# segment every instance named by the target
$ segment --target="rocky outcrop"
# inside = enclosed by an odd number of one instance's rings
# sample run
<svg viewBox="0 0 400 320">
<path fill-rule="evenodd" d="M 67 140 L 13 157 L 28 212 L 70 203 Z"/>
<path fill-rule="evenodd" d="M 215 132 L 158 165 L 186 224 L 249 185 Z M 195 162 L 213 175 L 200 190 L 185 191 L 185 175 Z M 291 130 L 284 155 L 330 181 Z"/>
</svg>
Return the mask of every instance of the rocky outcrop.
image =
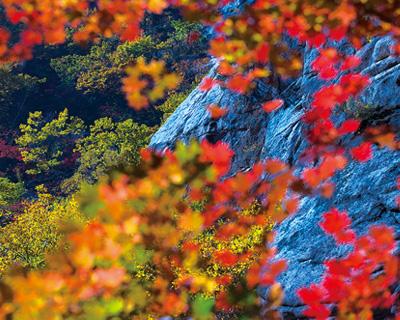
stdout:
<svg viewBox="0 0 400 320">
<path fill-rule="evenodd" d="M 280 88 L 259 82 L 256 89 L 249 95 L 241 96 L 217 86 L 208 92 L 195 91 L 190 95 L 152 138 L 151 146 L 157 149 L 171 148 L 177 139 L 189 143 L 192 138 L 226 141 L 235 151 L 232 167 L 232 173 L 248 168 L 257 161 L 270 157 L 278 158 L 295 165 L 300 155 L 307 147 L 307 142 L 304 137 L 304 125 L 300 120 L 304 112 L 309 106 L 311 95 L 324 84 L 311 69 L 310 65 L 316 54 L 315 50 L 304 49 L 304 68 L 302 76 L 297 79 L 284 82 Z M 346 254 L 348 247 L 336 247 L 331 238 L 325 235 L 318 225 L 322 213 L 333 207 L 348 211 L 353 221 L 353 227 L 358 234 L 364 233 L 372 223 L 385 223 L 400 231 L 400 211 L 394 200 L 399 193 L 396 187 L 396 179 L 399 174 L 399 154 L 385 149 L 374 148 L 374 158 L 366 163 L 353 162 L 344 170 L 335 176 L 336 190 L 333 199 L 317 198 L 302 198 L 300 211 L 277 226 L 278 235 L 275 242 L 279 252 L 278 257 L 288 260 L 288 270 L 280 277 L 286 296 L 281 309 L 286 318 L 300 318 L 302 307 L 295 293 L 297 288 L 319 281 L 324 268 L 322 262 L 332 257 L 340 257 Z M 391 38 L 385 37 L 372 40 L 356 53 L 362 60 L 356 71 L 369 74 L 373 82 L 359 98 L 371 107 L 363 121 L 365 125 L 374 125 L 386 122 L 400 128 L 400 60 L 390 56 Z M 285 100 L 285 106 L 271 114 L 265 113 L 261 107 L 264 102 L 279 97 Z M 210 104 L 216 104 L 230 111 L 217 121 L 211 119 L 206 108 Z M 354 135 L 342 142 L 351 145 L 358 142 L 359 137 Z M 352 53 L 352 47 L 340 44 L 339 49 Z M 334 121 L 344 121 L 344 113 L 339 113 Z M 218 77 L 214 69 L 209 74 L 213 77 Z"/>
</svg>

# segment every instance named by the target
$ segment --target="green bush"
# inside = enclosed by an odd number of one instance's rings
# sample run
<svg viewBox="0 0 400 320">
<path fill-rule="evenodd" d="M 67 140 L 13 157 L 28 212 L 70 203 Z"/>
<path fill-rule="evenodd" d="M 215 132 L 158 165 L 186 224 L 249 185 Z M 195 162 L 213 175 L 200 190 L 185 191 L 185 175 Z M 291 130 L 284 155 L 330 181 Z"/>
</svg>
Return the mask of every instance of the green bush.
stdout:
<svg viewBox="0 0 400 320">
<path fill-rule="evenodd" d="M 110 169 L 120 165 L 135 165 L 139 163 L 141 149 L 147 147 L 151 137 L 157 128 L 150 128 L 144 125 L 140 126 L 131 119 L 129 119 L 123 122 L 115 123 L 109 118 L 102 118 L 97 120 L 90 127 L 90 134 L 83 138 L 77 140 L 75 151 L 79 152 L 80 156 L 77 160 L 79 166 L 72 177 L 63 182 L 63 190 L 69 192 L 74 191 L 80 188 L 83 181 L 87 184 L 92 184 L 100 179 Z"/>
<path fill-rule="evenodd" d="M 16 139 L 16 144 L 20 147 L 21 154 L 25 163 L 33 165 L 35 168 L 27 170 L 27 174 L 38 174 L 43 172 L 47 172 L 52 168 L 56 167 L 62 163 L 65 158 L 64 154 L 67 148 L 72 145 L 74 139 L 79 138 L 83 135 L 85 128 L 84 122 L 79 118 L 73 116 L 69 116 L 67 108 L 59 113 L 58 117 L 48 121 L 43 116 L 42 112 L 38 111 L 30 114 L 26 124 L 20 124 L 20 130 L 23 135 Z"/>
<path fill-rule="evenodd" d="M 26 193 L 26 189 L 24 188 L 23 183 L 14 183 L 12 182 L 7 178 L 0 177 L 0 207 L 15 204 L 21 201 L 22 196 Z"/>
</svg>

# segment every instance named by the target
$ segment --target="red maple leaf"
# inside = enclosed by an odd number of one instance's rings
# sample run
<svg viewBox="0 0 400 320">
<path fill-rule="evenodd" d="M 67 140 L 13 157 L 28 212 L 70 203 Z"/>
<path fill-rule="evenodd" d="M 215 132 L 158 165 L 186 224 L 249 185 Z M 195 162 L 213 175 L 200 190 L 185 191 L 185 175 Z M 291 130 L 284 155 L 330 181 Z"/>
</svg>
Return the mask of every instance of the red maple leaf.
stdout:
<svg viewBox="0 0 400 320">
<path fill-rule="evenodd" d="M 297 293 L 297 294 L 304 304 L 306 304 L 310 306 L 313 305 L 318 305 L 323 301 L 326 296 L 326 291 L 321 287 L 314 284 L 313 284 L 308 288 L 301 288 L 295 292 Z"/>
<path fill-rule="evenodd" d="M 322 229 L 328 234 L 332 235 L 338 243 L 350 243 L 354 242 L 355 238 L 355 233 L 350 227 L 351 220 L 349 218 L 346 212 L 340 212 L 336 209 L 332 209 L 332 210 L 328 212 L 323 215 L 323 221 L 319 224 Z"/>
<path fill-rule="evenodd" d="M 314 305 L 305 309 L 303 313 L 306 317 L 307 316 L 311 318 L 315 318 L 317 320 L 324 320 L 328 319 L 330 315 L 330 311 L 328 307 L 325 305 L 319 304 L 321 305 Z"/>
<path fill-rule="evenodd" d="M 228 145 L 220 141 L 214 145 L 210 143 L 206 140 L 202 140 L 201 145 L 204 154 L 200 157 L 200 161 L 211 162 L 219 175 L 223 175 L 229 170 L 230 166 L 231 159 L 233 155 L 233 151 L 229 147 Z"/>
<path fill-rule="evenodd" d="M 336 41 L 340 41 L 345 37 L 347 30 L 345 26 L 339 26 L 338 28 L 332 29 L 330 30 L 329 35 L 331 39 Z"/>
<path fill-rule="evenodd" d="M 353 133 L 357 131 L 360 125 L 361 121 L 360 120 L 350 119 L 352 120 L 348 120 L 344 121 L 340 129 L 339 130 L 339 134 L 342 135 L 350 133 Z"/>
<path fill-rule="evenodd" d="M 199 87 L 199 90 L 208 92 L 207 91 L 211 90 L 212 87 L 216 84 L 217 84 L 217 81 L 210 77 L 205 77 L 201 83 Z"/>
<path fill-rule="evenodd" d="M 343 76 L 340 81 L 340 85 L 342 88 L 342 94 L 339 96 L 338 94 L 337 101 L 338 103 L 342 103 L 346 101 L 350 96 L 355 97 L 357 97 L 370 83 L 369 76 L 365 76 L 361 74 L 349 74 Z"/>
<path fill-rule="evenodd" d="M 314 100 L 312 103 L 312 105 L 318 108 L 330 110 L 334 108 L 337 102 L 337 100 L 338 96 L 342 94 L 342 90 L 341 86 L 337 85 L 328 85 L 330 86 L 325 86 L 323 87 L 318 91 L 314 94 Z"/>
<path fill-rule="evenodd" d="M 343 70 L 345 70 L 353 68 L 360 64 L 361 60 L 360 58 L 354 55 L 353 56 L 349 56 L 342 64 L 340 69 Z"/>
<path fill-rule="evenodd" d="M 360 146 L 351 149 L 350 152 L 354 159 L 358 160 L 362 162 L 365 162 L 371 159 L 372 157 L 372 144 L 369 142 L 363 142 Z"/>
<path fill-rule="evenodd" d="M 265 64 L 266 63 L 268 62 L 268 58 L 270 50 L 268 45 L 266 43 L 262 43 L 258 49 L 256 53 L 257 53 L 257 61 Z"/>
</svg>

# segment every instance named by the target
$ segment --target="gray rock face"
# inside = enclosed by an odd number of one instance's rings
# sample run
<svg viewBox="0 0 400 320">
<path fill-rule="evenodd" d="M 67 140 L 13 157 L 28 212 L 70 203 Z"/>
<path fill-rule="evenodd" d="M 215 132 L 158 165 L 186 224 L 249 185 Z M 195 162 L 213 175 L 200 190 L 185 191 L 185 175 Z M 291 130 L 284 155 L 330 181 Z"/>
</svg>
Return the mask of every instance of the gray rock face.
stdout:
<svg viewBox="0 0 400 320">
<path fill-rule="evenodd" d="M 221 140 L 230 143 L 231 147 L 236 151 L 232 169 L 232 173 L 249 167 L 260 159 L 265 140 L 268 135 L 268 115 L 261 109 L 262 101 L 268 101 L 279 95 L 275 87 L 260 85 L 250 96 L 241 96 L 219 86 L 215 86 L 208 92 L 202 92 L 195 89 L 189 96 L 167 120 L 151 140 L 150 147 L 160 150 L 172 147 L 178 139 L 188 144 L 193 137 L 201 140 L 205 138 L 212 142 Z M 226 115 L 217 121 L 211 119 L 207 107 L 213 104 L 229 110 Z M 209 76 L 216 77 L 215 66 L 210 72 Z"/>
<path fill-rule="evenodd" d="M 261 82 L 250 96 L 240 96 L 217 86 L 207 93 L 196 90 L 188 97 L 151 140 L 151 146 L 159 150 L 172 147 L 175 141 L 181 140 L 187 143 L 193 138 L 215 141 L 220 140 L 229 143 L 235 152 L 232 167 L 232 173 L 248 168 L 258 161 L 269 157 L 281 159 L 295 165 L 300 155 L 307 147 L 307 142 L 304 136 L 304 125 L 300 120 L 304 112 L 308 108 L 312 94 L 324 84 L 311 70 L 310 64 L 315 57 L 315 50 L 306 49 L 304 53 L 304 68 L 303 75 L 294 81 L 284 83 L 282 87 L 267 85 Z M 375 147 L 372 160 L 365 163 L 353 162 L 344 170 L 335 176 L 336 191 L 332 199 L 304 197 L 301 202 L 301 207 L 298 213 L 282 222 L 277 228 L 278 233 L 276 244 L 279 253 L 278 257 L 288 260 L 288 269 L 279 279 L 285 290 L 285 298 L 281 310 L 286 318 L 299 318 L 303 308 L 295 293 L 298 288 L 314 283 L 318 283 L 324 270 L 323 261 L 333 257 L 342 257 L 347 253 L 349 248 L 345 246 L 337 247 L 331 238 L 325 235 L 318 225 L 322 213 L 335 207 L 341 210 L 347 210 L 353 221 L 352 226 L 359 235 L 365 233 L 370 225 L 377 223 L 384 223 L 400 231 L 400 211 L 395 202 L 395 198 L 399 193 L 396 187 L 396 179 L 399 174 L 399 153 Z M 387 37 L 372 40 L 356 53 L 363 60 L 355 71 L 370 75 L 373 82 L 360 98 L 363 102 L 372 104 L 371 118 L 364 120 L 365 124 L 372 125 L 387 123 L 400 127 L 400 60 L 390 56 L 391 39 Z M 271 114 L 265 113 L 261 107 L 264 102 L 279 97 L 285 100 L 285 106 Z M 215 104 L 228 109 L 228 113 L 218 120 L 211 120 L 206 108 L 210 104 Z M 354 136 L 347 139 L 345 143 L 355 143 L 359 138 Z M 209 76 L 219 77 L 213 68 Z M 344 45 L 340 45 L 343 50 L 351 50 Z M 343 115 L 339 115 L 337 121 L 343 121 Z"/>
</svg>

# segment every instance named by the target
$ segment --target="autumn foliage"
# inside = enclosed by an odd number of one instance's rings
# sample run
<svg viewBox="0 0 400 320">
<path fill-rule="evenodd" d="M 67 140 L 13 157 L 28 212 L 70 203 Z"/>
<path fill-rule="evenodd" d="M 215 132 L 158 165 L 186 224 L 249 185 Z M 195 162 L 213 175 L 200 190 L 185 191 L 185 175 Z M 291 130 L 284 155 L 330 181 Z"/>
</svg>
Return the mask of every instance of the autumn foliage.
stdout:
<svg viewBox="0 0 400 320">
<path fill-rule="evenodd" d="M 369 232 L 365 235 L 357 237 L 349 225 L 351 221 L 348 217 L 346 212 L 340 212 L 334 209 L 324 214 L 323 219 L 320 225 L 324 231 L 334 237 L 338 245 L 345 244 L 353 245 L 352 249 L 347 256 L 341 259 L 333 259 L 325 262 L 326 271 L 320 284 L 301 289 L 297 292 L 300 298 L 307 307 L 304 314 L 312 318 L 321 319 L 327 319 L 331 313 L 329 305 L 337 306 L 336 316 L 341 319 L 348 318 L 356 318 L 373 319 L 373 310 L 380 309 L 389 309 L 396 304 L 397 294 L 392 294 L 390 288 L 398 283 L 399 269 L 399 259 L 392 254 L 396 247 L 395 237 L 393 228 L 378 225 L 370 227 Z"/>
<path fill-rule="evenodd" d="M 361 59 L 338 52 L 334 44 L 343 40 L 360 49 L 366 36 L 372 37 L 389 33 L 397 40 L 400 34 L 400 14 L 398 1 L 289 1 L 257 0 L 229 13 L 220 13 L 235 1 L 150 0 L 46 1 L 22 0 L 2 0 L 6 17 L 21 29 L 18 41 L 10 41 L 10 31 L 0 31 L 0 57 L 5 63 L 31 58 L 34 46 L 43 43 L 61 43 L 65 41 L 67 27 L 77 28 L 73 36 L 77 42 L 97 41 L 98 37 L 118 34 L 122 40 L 130 41 L 140 36 L 139 22 L 146 12 L 160 13 L 169 6 L 178 6 L 187 19 L 198 20 L 214 29 L 209 53 L 219 59 L 218 79 L 204 78 L 198 89 L 207 91 L 217 84 L 241 94 L 249 93 L 254 86 L 254 80 L 277 73 L 284 77 L 296 76 L 302 67 L 301 53 L 290 45 L 294 42 L 319 49 L 311 68 L 321 80 L 327 81 L 339 77 L 335 83 L 322 86 L 315 94 L 302 119 L 307 125 L 307 138 L 311 146 L 300 158 L 299 164 L 294 167 L 271 158 L 257 163 L 247 172 L 233 175 L 229 168 L 234 153 L 223 143 L 193 142 L 188 146 L 178 143 L 175 151 L 165 150 L 164 155 L 144 150 L 138 167 L 127 167 L 81 197 L 80 204 L 89 223 L 72 223 L 57 231 L 55 237 L 62 231 L 65 236 L 59 246 L 55 246 L 38 270 L 20 270 L 25 264 L 13 258 L 17 264 L 4 276 L 0 285 L 0 314 L 3 318 L 24 319 L 129 319 L 168 316 L 181 316 L 199 319 L 240 315 L 250 318 L 277 319 L 284 294 L 276 279 L 286 269 L 286 262 L 275 259 L 276 249 L 271 246 L 273 239 L 272 225 L 295 213 L 303 196 L 333 196 L 332 177 L 352 161 L 368 161 L 373 155 L 373 147 L 398 149 L 395 133 L 391 127 L 368 128 L 362 131 L 364 141 L 348 150 L 337 143 L 339 139 L 360 129 L 360 120 L 350 119 L 337 126 L 331 118 L 336 106 L 356 97 L 372 82 L 368 75 L 352 72 Z M 340 319 L 372 319 L 374 310 L 394 308 L 398 298 L 393 286 L 399 282 L 399 262 L 394 252 L 396 245 L 393 229 L 385 226 L 374 226 L 364 235 L 354 234 L 348 214 L 333 208 L 322 216 L 320 227 L 338 243 L 349 247 L 346 257 L 325 261 L 326 271 L 320 283 L 298 290 L 297 294 L 306 307 L 304 316 L 325 319 L 332 315 Z M 123 82 L 128 101 L 136 109 L 142 108 L 179 84 L 179 77 L 163 68 L 164 62 L 139 60 L 126 69 L 127 76 Z M 277 99 L 263 104 L 265 112 L 274 112 L 283 107 L 284 101 Z M 217 106 L 208 106 L 213 119 L 222 116 L 227 112 Z M 13 227 L 19 231 L 20 223 L 27 215 L 18 216 Z M 268 286 L 267 294 L 261 297 L 256 289 Z M 192 34 L 187 43 L 195 42 L 198 35 Z"/>
</svg>

